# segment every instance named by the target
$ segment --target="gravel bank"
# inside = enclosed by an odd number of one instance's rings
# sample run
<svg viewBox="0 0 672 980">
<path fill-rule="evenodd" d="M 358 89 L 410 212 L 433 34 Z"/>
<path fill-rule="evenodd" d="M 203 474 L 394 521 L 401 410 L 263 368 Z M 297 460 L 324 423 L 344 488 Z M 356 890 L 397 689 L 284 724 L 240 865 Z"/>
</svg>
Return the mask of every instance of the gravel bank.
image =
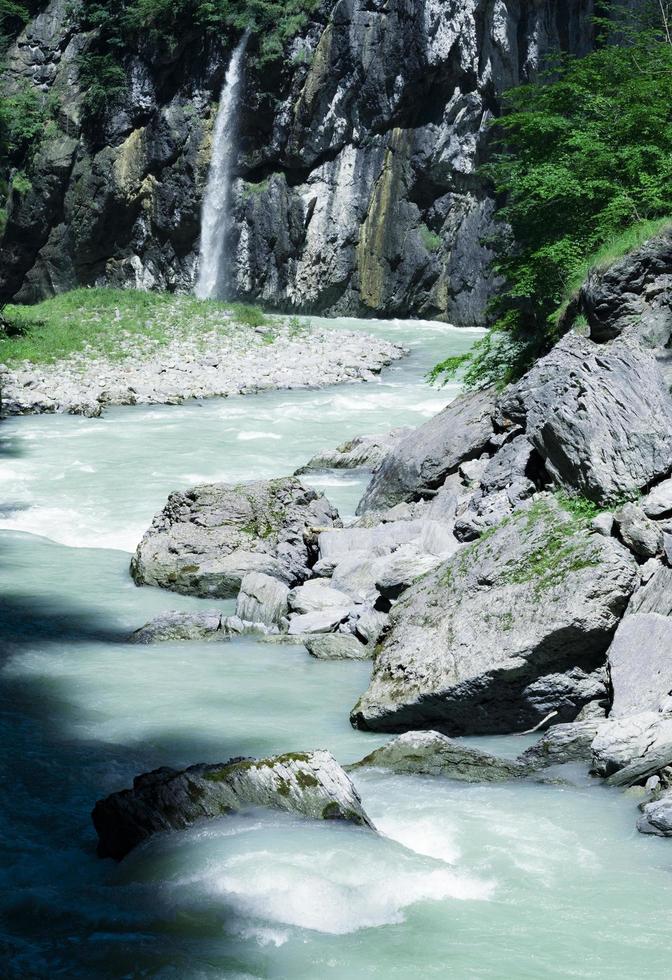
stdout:
<svg viewBox="0 0 672 980">
<path fill-rule="evenodd" d="M 2 381 L 2 410 L 4 415 L 50 413 L 54 412 L 98 416 L 106 406 L 130 404 L 174 404 L 190 399 L 253 393 L 265 390 L 328 386 L 335 383 L 370 381 L 382 368 L 407 353 L 401 346 L 358 332 L 323 330 L 306 323 L 297 329 L 295 324 L 277 321 L 266 327 L 244 328 L 226 334 L 216 330 L 191 338 L 178 331 L 166 345 L 149 351 L 134 338 L 125 350 L 123 360 L 84 352 L 49 365 L 24 364 L 4 370 Z"/>
</svg>

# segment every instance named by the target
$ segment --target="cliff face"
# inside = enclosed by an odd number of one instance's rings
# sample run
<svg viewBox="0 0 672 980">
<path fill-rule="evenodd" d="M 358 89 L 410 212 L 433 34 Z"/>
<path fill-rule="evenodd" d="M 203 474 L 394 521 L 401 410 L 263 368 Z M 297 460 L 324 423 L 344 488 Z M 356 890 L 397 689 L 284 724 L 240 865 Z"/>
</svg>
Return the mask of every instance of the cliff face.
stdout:
<svg viewBox="0 0 672 980">
<path fill-rule="evenodd" d="M 487 239 L 492 232 L 492 203 L 475 171 L 483 153 L 487 126 L 502 90 L 536 74 L 548 53 L 560 49 L 584 54 L 592 44 L 592 0 L 326 0 L 293 45 L 283 66 L 255 67 L 253 40 L 240 113 L 240 148 L 234 186 L 233 280 L 238 297 L 298 312 L 438 316 L 459 324 L 481 322 L 494 285 Z M 189 290 L 193 285 L 198 246 L 200 199 L 207 171 L 210 138 L 219 90 L 230 53 L 216 38 L 186 37 L 177 51 L 162 51 L 148 43 L 126 59 L 127 91 L 94 138 L 82 131 L 77 56 L 91 41 L 69 25 L 67 0 L 56 0 L 29 26 L 10 52 L 10 84 L 25 78 L 59 97 L 58 124 L 42 143 L 32 190 L 10 198 L 4 239 L 0 291 L 26 302 L 79 284 L 104 283 Z"/>
</svg>

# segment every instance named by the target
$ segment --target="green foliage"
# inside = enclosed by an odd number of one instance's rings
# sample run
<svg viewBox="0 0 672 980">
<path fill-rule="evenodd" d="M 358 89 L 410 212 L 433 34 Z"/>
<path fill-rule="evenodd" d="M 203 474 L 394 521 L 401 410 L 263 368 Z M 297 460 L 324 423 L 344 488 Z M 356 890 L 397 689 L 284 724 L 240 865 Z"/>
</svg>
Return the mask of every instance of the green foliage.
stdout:
<svg viewBox="0 0 672 980">
<path fill-rule="evenodd" d="M 85 93 L 83 98 L 82 107 L 85 118 L 92 119 L 97 118 L 105 112 L 126 89 L 126 75 L 123 68 L 115 60 L 115 55 L 109 52 L 104 54 L 90 53 L 82 56 L 79 61 L 80 82 Z"/>
<path fill-rule="evenodd" d="M 613 261 L 666 223 L 655 220 L 672 215 L 672 45 L 661 28 L 634 29 L 619 25 L 624 45 L 607 44 L 582 59 L 563 58 L 555 67 L 554 80 L 523 85 L 506 94 L 503 115 L 494 124 L 495 155 L 484 169 L 502 203 L 497 215 L 501 233 L 496 245 L 496 268 L 505 284 L 492 307 L 496 337 L 477 345 L 464 381 L 474 386 L 507 381 L 520 375 L 534 359 L 547 351 L 567 326 L 558 312 L 594 262 Z M 492 359 L 495 351 L 500 360 L 499 369 Z"/>
<path fill-rule="evenodd" d="M 117 360 L 135 356 L 140 352 L 151 352 L 182 336 L 207 343 L 213 332 L 228 334 L 250 330 L 266 321 L 259 308 L 155 292 L 109 288 L 83 288 L 64 293 L 33 306 L 7 306 L 4 311 L 9 330 L 0 331 L 0 362 L 12 364 L 27 360 L 36 363 L 52 363 L 77 353 Z"/>
<path fill-rule="evenodd" d="M 27 82 L 9 95 L 0 95 L 0 202 L 4 203 L 11 186 L 18 194 L 24 194 L 31 189 L 30 176 L 32 164 L 44 137 L 49 116 L 49 108 L 47 102 L 32 84 Z"/>
<path fill-rule="evenodd" d="M 440 236 L 431 230 L 424 224 L 420 224 L 419 229 L 421 239 L 426 250 L 431 253 L 438 251 L 442 244 L 442 240 Z"/>
</svg>

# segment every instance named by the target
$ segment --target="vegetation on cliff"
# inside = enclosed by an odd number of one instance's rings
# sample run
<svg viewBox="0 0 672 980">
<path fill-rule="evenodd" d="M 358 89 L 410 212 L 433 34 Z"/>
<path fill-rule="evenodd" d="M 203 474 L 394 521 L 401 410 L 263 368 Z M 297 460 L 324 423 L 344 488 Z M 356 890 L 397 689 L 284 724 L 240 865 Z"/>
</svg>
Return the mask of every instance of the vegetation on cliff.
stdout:
<svg viewBox="0 0 672 980">
<path fill-rule="evenodd" d="M 505 94 L 503 115 L 494 123 L 495 158 L 484 168 L 502 202 L 497 213 L 503 233 L 497 245 L 497 268 L 505 283 L 493 306 L 494 331 L 479 344 L 466 369 L 466 384 L 474 386 L 506 382 L 521 375 L 535 358 L 545 353 L 569 324 L 561 318 L 568 299 L 594 261 L 617 257 L 661 227 L 657 220 L 672 213 L 672 43 L 665 23 L 657 28 L 629 30 L 624 45 L 607 44 L 582 59 L 563 59 L 557 67 L 556 80 L 523 85 Z M 455 372 L 465 361 L 452 358 L 436 366 L 431 376 L 436 379 Z"/>
</svg>

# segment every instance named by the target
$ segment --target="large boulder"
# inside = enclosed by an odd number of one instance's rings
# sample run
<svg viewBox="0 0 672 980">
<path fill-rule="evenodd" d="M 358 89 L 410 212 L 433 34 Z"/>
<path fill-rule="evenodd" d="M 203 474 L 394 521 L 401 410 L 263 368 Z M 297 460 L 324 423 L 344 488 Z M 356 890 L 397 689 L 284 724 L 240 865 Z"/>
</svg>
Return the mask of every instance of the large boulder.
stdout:
<svg viewBox="0 0 672 980">
<path fill-rule="evenodd" d="M 334 469 L 362 469 L 375 470 L 383 461 L 392 448 L 411 430 L 407 427 L 401 427 L 379 435 L 360 435 L 348 440 L 332 450 L 324 450 L 313 457 L 304 465 L 295 471 L 296 476 L 310 472 Z"/>
<path fill-rule="evenodd" d="M 236 605 L 236 615 L 243 621 L 264 623 L 268 625 L 279 624 L 288 613 L 288 600 L 289 590 L 287 585 L 278 579 L 261 573 L 250 572 L 242 579 Z"/>
<path fill-rule="evenodd" d="M 608 652 L 608 665 L 613 697 L 610 718 L 623 718 L 646 711 L 670 711 L 672 707 L 672 618 L 654 613 L 638 613 L 624 617 L 618 628 Z"/>
<path fill-rule="evenodd" d="M 398 731 L 414 728 L 436 728 L 449 734 L 503 732 L 527 729 L 538 723 L 553 705 L 551 697 L 531 698 L 528 690 L 541 678 L 578 668 L 589 673 L 602 662 L 619 620 L 638 579 L 637 566 L 629 552 L 616 541 L 590 532 L 586 521 L 565 511 L 550 494 L 527 504 L 496 529 L 463 550 L 404 594 L 390 613 L 391 626 L 379 649 L 370 686 L 351 713 L 351 721 L 357 728 Z M 567 686 L 559 690 L 557 721 L 573 720 L 584 700 L 567 705 Z M 593 700 L 592 683 L 585 690 L 585 700 Z"/>
<path fill-rule="evenodd" d="M 375 767 L 389 769 L 395 772 L 444 776 L 451 779 L 468 782 L 502 782 L 528 775 L 529 767 L 515 760 L 507 760 L 465 745 L 435 731 L 411 731 L 398 736 L 348 768 Z"/>
<path fill-rule="evenodd" d="M 559 485 L 601 504 L 631 496 L 669 472 L 672 465 L 672 401 L 654 356 L 634 343 L 619 339 L 605 347 L 574 334 L 568 334 L 515 385 L 504 395 L 499 405 L 500 421 L 512 421 L 526 426 L 527 437 L 543 459 L 548 472 Z"/>
<path fill-rule="evenodd" d="M 225 598 L 237 595 L 244 576 L 252 572 L 265 574 L 293 586 L 305 580 L 316 557 L 316 535 L 320 529 L 334 525 L 338 515 L 326 498 L 293 478 L 235 484 L 205 484 L 171 494 L 166 504 L 142 539 L 131 562 L 131 573 L 136 583 L 158 586 L 182 593 Z"/>
<path fill-rule="evenodd" d="M 443 482 L 446 476 L 455 470 L 461 462 L 477 457 L 487 445 L 493 433 L 494 394 L 490 391 L 462 394 L 441 412 L 402 439 L 390 452 L 374 475 L 357 509 L 358 513 L 390 507 L 400 502 L 417 499 L 438 488 Z"/>
<path fill-rule="evenodd" d="M 316 819 L 348 821 L 373 830 L 373 825 L 364 811 L 359 797 L 349 778 L 329 752 L 319 751 L 286 754 L 264 759 L 232 759 L 222 764 L 196 765 L 180 771 L 165 767 L 136 777 L 132 788 L 117 792 L 97 802 L 91 815 L 99 838 L 99 856 L 121 859 L 138 844 L 159 832 L 184 829 L 199 821 L 215 818 L 251 807 L 269 807 L 297 813 Z"/>
</svg>

